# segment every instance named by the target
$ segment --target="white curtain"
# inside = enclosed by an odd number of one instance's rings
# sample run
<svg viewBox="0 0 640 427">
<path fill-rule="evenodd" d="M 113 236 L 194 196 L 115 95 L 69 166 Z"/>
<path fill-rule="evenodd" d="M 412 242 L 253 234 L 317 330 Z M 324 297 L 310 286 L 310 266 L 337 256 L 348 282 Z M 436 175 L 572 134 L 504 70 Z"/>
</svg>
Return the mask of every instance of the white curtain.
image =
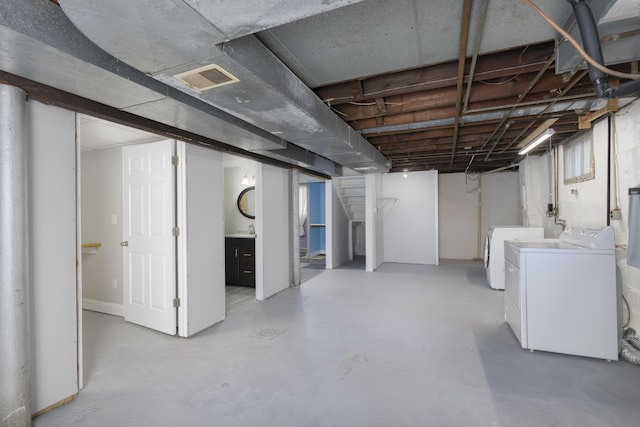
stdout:
<svg viewBox="0 0 640 427">
<path fill-rule="evenodd" d="M 306 233 L 305 226 L 305 222 L 307 218 L 308 214 L 308 185 L 300 185 L 299 188 L 299 235 L 303 237 Z"/>
</svg>

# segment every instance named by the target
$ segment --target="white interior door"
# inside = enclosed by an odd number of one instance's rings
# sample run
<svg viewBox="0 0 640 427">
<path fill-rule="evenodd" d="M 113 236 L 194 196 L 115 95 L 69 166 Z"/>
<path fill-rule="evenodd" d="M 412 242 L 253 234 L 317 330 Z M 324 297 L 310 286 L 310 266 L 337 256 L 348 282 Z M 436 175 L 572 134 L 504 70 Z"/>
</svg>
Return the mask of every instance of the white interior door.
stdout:
<svg viewBox="0 0 640 427">
<path fill-rule="evenodd" d="M 256 299 L 263 300 L 285 289 L 290 286 L 290 279 L 291 263 L 289 241 L 289 174 L 288 170 L 269 165 L 259 164 L 256 171 Z"/>
<path fill-rule="evenodd" d="M 168 140 L 157 142 L 123 147 L 123 243 L 124 257 L 124 304 L 125 320 L 172 335 L 176 335 L 177 319 L 173 302 L 176 295 L 176 246 L 173 231 L 175 224 L 175 176 L 172 158 L 174 151 L 174 141 Z"/>
<path fill-rule="evenodd" d="M 180 306 L 178 310 L 178 336 L 188 337 L 224 319 L 225 315 L 225 262 L 224 241 L 224 175 L 222 153 L 211 149 L 177 141 L 178 160 L 178 222 L 180 229 L 178 252 L 178 268 L 179 274 L 178 295 L 180 299 Z"/>
</svg>

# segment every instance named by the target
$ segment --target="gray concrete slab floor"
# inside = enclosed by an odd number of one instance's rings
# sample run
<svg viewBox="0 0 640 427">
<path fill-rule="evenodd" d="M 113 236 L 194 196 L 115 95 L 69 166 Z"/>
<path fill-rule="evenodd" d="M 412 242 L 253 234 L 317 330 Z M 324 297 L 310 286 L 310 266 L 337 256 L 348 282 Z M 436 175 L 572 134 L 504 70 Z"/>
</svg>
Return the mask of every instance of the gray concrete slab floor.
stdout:
<svg viewBox="0 0 640 427">
<path fill-rule="evenodd" d="M 34 426 L 488 426 L 640 426 L 640 367 L 625 363 L 522 350 L 503 318 L 503 293 L 487 287 L 481 263 L 467 262 L 431 266 L 384 264 L 375 274 L 353 269 L 326 270 L 297 288 L 290 288 L 265 301 L 250 300 L 229 308 L 226 320 L 188 339 L 173 338 L 126 322 L 121 318 L 90 312 L 84 312 L 85 387 L 73 402 L 35 418 Z"/>
</svg>

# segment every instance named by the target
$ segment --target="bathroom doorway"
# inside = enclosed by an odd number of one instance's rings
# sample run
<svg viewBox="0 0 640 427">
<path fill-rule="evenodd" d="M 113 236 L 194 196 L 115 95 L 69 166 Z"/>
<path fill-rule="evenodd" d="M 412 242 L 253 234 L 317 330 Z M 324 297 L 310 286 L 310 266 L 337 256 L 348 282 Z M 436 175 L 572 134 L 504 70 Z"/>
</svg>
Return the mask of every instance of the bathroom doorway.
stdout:
<svg viewBox="0 0 640 427">
<path fill-rule="evenodd" d="M 255 241 L 256 237 L 255 224 L 255 191 L 257 162 L 249 159 L 225 153 L 223 157 L 224 179 L 224 210 L 225 244 L 225 268 L 226 284 L 225 288 L 226 300 L 226 311 L 234 310 L 256 299 L 255 274 Z"/>
</svg>

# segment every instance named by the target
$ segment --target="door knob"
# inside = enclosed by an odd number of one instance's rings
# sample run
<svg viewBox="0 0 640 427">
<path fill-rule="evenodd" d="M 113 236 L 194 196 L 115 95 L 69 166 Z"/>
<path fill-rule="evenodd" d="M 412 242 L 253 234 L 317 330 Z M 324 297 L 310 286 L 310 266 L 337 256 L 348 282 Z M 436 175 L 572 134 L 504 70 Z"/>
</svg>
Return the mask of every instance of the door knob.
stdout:
<svg viewBox="0 0 640 427">
<path fill-rule="evenodd" d="M 125 247 L 129 246 L 128 245 L 128 241 L 122 241 L 121 243 L 120 241 L 120 246 Z"/>
</svg>

